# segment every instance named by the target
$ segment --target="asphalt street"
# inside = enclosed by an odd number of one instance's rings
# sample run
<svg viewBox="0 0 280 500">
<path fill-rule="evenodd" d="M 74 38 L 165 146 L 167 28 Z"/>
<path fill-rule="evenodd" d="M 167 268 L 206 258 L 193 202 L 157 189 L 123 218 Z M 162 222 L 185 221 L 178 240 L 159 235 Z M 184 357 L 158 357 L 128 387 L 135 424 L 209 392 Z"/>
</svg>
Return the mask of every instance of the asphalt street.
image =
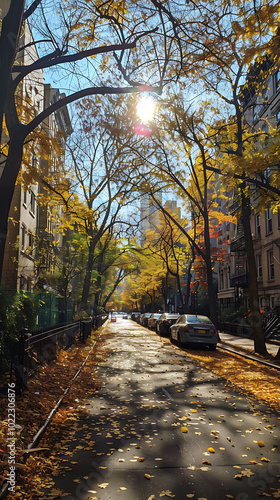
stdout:
<svg viewBox="0 0 280 500">
<path fill-rule="evenodd" d="M 59 475 L 53 478 L 53 487 L 60 493 L 56 496 L 65 500 L 154 500 L 172 498 L 179 500 L 190 498 L 197 500 L 218 500 L 223 499 L 254 500 L 264 496 L 280 498 L 279 420 L 280 415 L 235 391 L 223 380 L 200 366 L 186 352 L 171 344 L 166 338 L 162 338 L 129 320 L 119 320 L 115 323 L 111 323 L 108 328 L 115 334 L 109 337 L 102 347 L 108 354 L 106 361 L 99 366 L 98 371 L 103 386 L 87 401 L 88 416 L 75 427 L 62 443 L 66 469 Z"/>
</svg>

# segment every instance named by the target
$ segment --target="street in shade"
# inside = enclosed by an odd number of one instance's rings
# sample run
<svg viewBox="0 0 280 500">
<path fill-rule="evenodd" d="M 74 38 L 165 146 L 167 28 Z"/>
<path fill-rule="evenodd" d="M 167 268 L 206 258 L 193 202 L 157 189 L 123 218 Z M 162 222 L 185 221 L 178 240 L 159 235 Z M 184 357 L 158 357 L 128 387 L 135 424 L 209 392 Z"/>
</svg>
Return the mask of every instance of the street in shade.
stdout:
<svg viewBox="0 0 280 500">
<path fill-rule="evenodd" d="M 167 340 L 128 320 L 122 320 L 107 326 L 114 335 L 109 335 L 101 348 L 107 355 L 106 361 L 97 368 L 103 386 L 87 402 L 88 415 L 64 442 L 62 454 L 67 468 L 54 478 L 54 488 L 61 489 L 61 497 L 67 500 L 119 500 L 152 500 L 173 498 L 179 500 L 190 498 L 197 500 L 218 500 L 222 499 L 255 500 L 263 496 L 280 499 L 279 415 L 266 407 L 232 389 L 226 382 L 199 365 L 184 351 L 173 345 Z"/>
</svg>

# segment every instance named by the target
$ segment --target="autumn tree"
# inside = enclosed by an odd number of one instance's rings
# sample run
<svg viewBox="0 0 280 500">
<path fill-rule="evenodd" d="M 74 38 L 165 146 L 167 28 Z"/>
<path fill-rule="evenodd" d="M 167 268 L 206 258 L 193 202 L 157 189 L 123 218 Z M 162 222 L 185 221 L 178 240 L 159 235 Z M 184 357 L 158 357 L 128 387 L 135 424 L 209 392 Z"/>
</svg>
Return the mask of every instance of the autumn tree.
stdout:
<svg viewBox="0 0 280 500">
<path fill-rule="evenodd" d="M 134 265 L 134 272 L 124 280 L 123 287 L 123 291 L 121 295 L 123 303 L 127 304 L 131 309 L 142 310 L 146 307 L 151 311 L 155 311 L 155 309 L 161 308 L 162 302 L 162 298 L 165 292 L 166 282 L 166 267 L 156 253 L 151 250 L 147 244 L 145 249 L 140 247 L 139 248 L 136 254 L 135 252 L 136 261 Z"/>
<path fill-rule="evenodd" d="M 76 231 L 66 231 L 62 239 L 62 244 L 56 239 L 52 242 L 43 240 L 39 237 L 36 244 L 37 254 L 36 263 L 37 277 L 36 290 L 43 290 L 46 288 L 53 291 L 63 299 L 63 306 L 65 321 L 67 317 L 67 305 L 70 298 L 72 299 L 75 306 L 80 303 L 81 295 L 81 288 L 80 284 L 84 275 L 87 259 L 87 247 L 85 234 L 81 234 Z M 51 261 L 51 267 L 47 264 Z M 64 232 L 61 227 L 60 231 Z M 64 221 L 61 221 L 62 226 Z"/>
<path fill-rule="evenodd" d="M 182 16 L 183 6 L 161 4 L 160 8 L 175 26 L 180 38 L 180 49 L 174 69 L 178 77 L 178 85 L 168 87 L 168 98 L 161 101 L 162 106 L 166 100 L 170 110 L 172 94 L 176 97 L 181 94 L 183 99 L 192 103 L 189 116 L 199 115 L 202 106 L 204 110 L 204 116 L 208 117 L 209 128 L 205 128 L 206 134 L 204 147 L 207 147 L 207 154 L 213 161 L 206 166 L 207 172 L 214 172 L 231 180 L 239 190 L 241 198 L 241 219 L 243 223 L 249 267 L 250 301 L 256 323 L 254 327 L 255 351 L 266 354 L 264 339 L 259 311 L 255 261 L 249 221 L 251 211 L 249 186 L 266 191 L 272 199 L 273 192 L 279 197 L 278 173 L 276 169 L 269 183 L 263 174 L 270 158 L 270 168 L 277 163 L 277 147 L 273 140 L 271 154 L 266 146 L 262 156 L 267 160 L 255 163 L 259 156 L 259 151 L 255 146 L 261 134 L 253 131 L 246 118 L 242 91 L 246 90 L 243 85 L 251 67 L 258 66 L 258 70 L 251 72 L 252 77 L 248 83 L 249 93 L 261 92 L 264 79 L 279 63 L 279 1 L 250 3 L 238 2 L 219 2 L 215 1 L 208 4 L 201 2 L 188 4 L 188 15 Z M 267 54 L 274 64 L 269 67 L 262 62 Z M 164 130 L 168 129 L 169 119 Z M 223 162 L 219 161 L 223 153 Z M 179 57 L 182 64 L 177 64 Z"/>
<path fill-rule="evenodd" d="M 279 64 L 279 51 L 276 46 L 279 35 L 277 18 L 279 6 L 279 2 L 259 2 L 255 5 L 238 3 L 234 6 L 227 4 L 221 4 L 218 12 L 212 9 L 217 7 L 215 2 L 200 10 L 200 20 L 186 36 L 197 50 L 195 55 L 191 59 L 193 79 L 199 78 L 212 102 L 206 107 L 210 110 L 214 103 L 215 118 L 213 122 L 212 133 L 213 159 L 219 147 L 218 164 L 211 170 L 223 175 L 228 173 L 240 194 L 241 218 L 244 230 L 245 244 L 248 263 L 250 304 L 253 319 L 255 352 L 266 353 L 258 300 L 258 288 L 256 268 L 250 224 L 251 206 L 251 193 L 250 186 L 263 189 L 271 193 L 279 193 L 277 174 L 270 184 L 262 177 L 267 162 L 258 161 L 259 151 L 256 146 L 257 135 L 246 119 L 242 92 L 246 91 L 243 84 L 252 65 L 259 65 L 259 71 L 263 77 L 251 79 L 250 84 L 255 86 L 255 91 L 261 88 L 265 75 L 269 74 L 275 64 Z M 268 53 L 274 64 L 270 66 L 261 63 Z M 269 147 L 262 155 L 269 159 Z M 273 166 L 276 159 L 271 157 Z"/>
<path fill-rule="evenodd" d="M 105 310 L 108 303 L 113 300 L 119 286 L 122 282 L 135 273 L 135 268 L 137 264 L 137 260 L 138 246 L 133 240 L 129 241 L 125 238 L 119 237 L 123 232 L 121 226 L 119 229 L 113 228 L 105 234 L 98 242 L 95 253 L 93 275 L 95 282 L 92 288 L 93 297 L 93 308 L 95 315 L 100 310 Z"/>
<path fill-rule="evenodd" d="M 36 0 L 25 10 L 25 1 L 11 0 L 8 11 L 3 13 L 0 44 L 1 84 L 0 120 L 2 133 L 4 123 L 7 136 L 6 147 L 1 150 L 5 156 L 0 181 L 0 209 L 1 213 L 0 236 L 0 265 L 2 265 L 7 229 L 7 220 L 11 201 L 17 176 L 19 172 L 24 147 L 30 136 L 51 113 L 88 95 L 123 94 L 160 90 L 165 81 L 169 55 L 163 42 L 163 50 L 159 51 L 152 35 L 162 37 L 166 31 L 161 15 L 156 4 L 152 1 L 148 19 L 145 10 L 140 1 L 135 10 L 134 3 L 112 0 L 103 4 L 92 2 L 85 4 L 67 2 L 61 6 L 60 12 L 52 4 L 46 9 Z M 63 76 L 72 87 L 67 95 L 38 113 L 29 120 L 21 116 L 18 99 L 21 94 L 25 79 L 30 76 L 36 78 L 36 72 L 47 71 L 55 73 L 59 67 L 59 79 Z M 26 45 L 21 46 L 21 36 L 28 21 L 35 35 L 35 40 L 27 41 Z M 36 57 L 26 65 L 19 56 L 35 48 Z M 107 67 L 111 70 L 101 78 L 102 73 Z M 141 43 L 145 36 L 148 44 Z M 36 15 L 40 9 L 40 16 Z"/>
<path fill-rule="evenodd" d="M 173 278 L 173 293 L 179 293 L 179 307 L 181 312 L 187 310 L 189 299 L 189 283 L 186 283 L 186 294 L 183 294 L 183 276 L 185 273 L 189 281 L 191 280 L 190 272 L 193 261 L 191 249 L 189 243 L 180 230 L 170 219 L 170 218 L 158 210 L 160 217 L 157 217 L 157 223 L 151 225 L 154 226 L 153 230 L 147 231 L 145 237 L 145 246 L 162 261 L 166 269 L 165 286 L 163 290 L 164 306 L 164 310 L 167 310 L 168 291 L 170 294 L 170 278 Z M 173 217 L 184 227 L 184 223 L 179 214 L 179 208 L 171 212 Z M 185 220 L 186 225 L 188 220 Z"/>
</svg>

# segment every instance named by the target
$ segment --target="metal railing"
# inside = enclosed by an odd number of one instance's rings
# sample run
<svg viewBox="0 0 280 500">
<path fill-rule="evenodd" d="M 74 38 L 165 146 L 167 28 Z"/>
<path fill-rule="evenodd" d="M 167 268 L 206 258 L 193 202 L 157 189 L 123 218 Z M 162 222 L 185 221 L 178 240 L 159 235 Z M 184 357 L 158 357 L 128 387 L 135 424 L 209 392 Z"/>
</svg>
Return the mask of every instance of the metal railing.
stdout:
<svg viewBox="0 0 280 500">
<path fill-rule="evenodd" d="M 57 356 L 61 349 L 65 350 L 78 341 L 85 342 L 91 334 L 93 328 L 98 328 L 107 320 L 107 315 L 101 315 L 94 318 L 88 318 L 63 324 L 32 333 L 24 330 L 17 341 L 16 339 L 11 346 L 5 353 L 5 364 L 3 363 L 4 359 L 1 354 L 0 361 L 1 365 L 0 370 L 2 374 L 3 383 L 16 379 L 17 390 L 27 386 L 28 378 L 42 365 L 51 363 Z"/>
<path fill-rule="evenodd" d="M 225 333 L 231 333 L 231 334 L 243 337 L 252 338 L 253 334 L 253 328 L 251 325 L 245 324 L 235 323 L 223 322 L 219 322 L 219 330 Z"/>
</svg>

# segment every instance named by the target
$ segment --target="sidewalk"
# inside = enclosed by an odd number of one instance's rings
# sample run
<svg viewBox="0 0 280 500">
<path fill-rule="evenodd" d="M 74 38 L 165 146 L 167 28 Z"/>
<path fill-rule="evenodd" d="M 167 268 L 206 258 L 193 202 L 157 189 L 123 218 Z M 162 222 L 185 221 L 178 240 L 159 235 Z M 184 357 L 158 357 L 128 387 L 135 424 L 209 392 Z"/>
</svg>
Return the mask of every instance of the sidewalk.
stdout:
<svg viewBox="0 0 280 500">
<path fill-rule="evenodd" d="M 213 500 L 231 498 L 257 499 L 261 496 L 275 496 L 279 485 L 277 473 L 280 469 L 279 457 L 276 450 L 279 414 L 256 399 L 247 398 L 245 391 L 236 390 L 221 377 L 188 356 L 188 352 L 172 345 L 169 341 L 132 322 L 118 321 L 109 325 L 98 352 L 98 363 L 96 376 L 100 382 L 100 388 L 92 393 L 85 402 L 85 413 L 73 428 L 63 435 L 63 440 L 56 450 L 61 465 L 56 475 L 48 469 L 49 476 L 40 481 L 40 495 L 33 499 L 56 500 L 62 498 L 66 500 L 162 500 L 170 498 L 181 500 L 188 498 Z"/>
<path fill-rule="evenodd" d="M 233 335 L 221 332 L 219 334 L 221 341 L 230 345 L 233 347 L 241 347 L 244 349 L 251 350 L 249 351 L 254 351 L 254 342 L 252 339 L 240 337 Z M 279 349 L 279 345 L 274 344 L 266 343 L 266 347 L 269 354 L 276 356 L 277 353 Z"/>
</svg>

